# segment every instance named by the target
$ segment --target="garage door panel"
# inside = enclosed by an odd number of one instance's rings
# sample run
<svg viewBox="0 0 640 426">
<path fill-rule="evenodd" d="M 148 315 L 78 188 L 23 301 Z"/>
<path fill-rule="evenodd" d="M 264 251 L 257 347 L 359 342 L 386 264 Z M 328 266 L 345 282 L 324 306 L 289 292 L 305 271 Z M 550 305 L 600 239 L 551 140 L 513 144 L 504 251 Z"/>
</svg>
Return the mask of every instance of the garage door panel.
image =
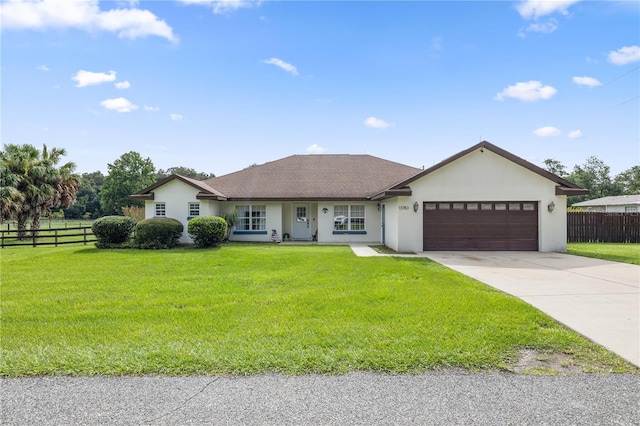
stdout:
<svg viewBox="0 0 640 426">
<path fill-rule="evenodd" d="M 538 214 L 537 203 L 528 201 L 512 202 L 496 201 L 492 202 L 430 202 L 424 204 L 423 213 L 424 237 L 423 235 L 423 250 L 538 250 Z"/>
</svg>

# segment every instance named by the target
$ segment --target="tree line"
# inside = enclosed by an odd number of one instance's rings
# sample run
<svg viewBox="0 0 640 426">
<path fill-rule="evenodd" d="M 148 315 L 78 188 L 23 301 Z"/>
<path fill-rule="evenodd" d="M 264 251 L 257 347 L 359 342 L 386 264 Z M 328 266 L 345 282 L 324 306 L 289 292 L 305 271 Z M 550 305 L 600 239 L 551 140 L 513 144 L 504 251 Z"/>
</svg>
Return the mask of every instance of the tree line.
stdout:
<svg viewBox="0 0 640 426">
<path fill-rule="evenodd" d="M 20 145 L 8 144 L 0 152 L 0 181 L 1 211 L 0 220 L 4 221 L 11 220 L 16 222 L 20 237 L 25 237 L 28 227 L 37 234 L 41 219 L 55 217 L 71 219 L 92 219 L 109 215 L 122 215 L 125 209 L 132 207 L 144 207 L 144 202 L 128 200 L 128 196 L 172 174 L 177 174 L 200 180 L 216 177 L 213 173 L 206 173 L 182 166 L 156 170 L 150 158 L 144 158 L 135 151 L 127 152 L 113 162 L 107 165 L 108 172 L 106 176 L 100 171 L 80 174 L 74 173 L 76 166 L 72 161 L 59 165 L 66 153 L 64 149 L 53 148 L 49 150 L 46 145 L 40 150 L 29 144 Z"/>
<path fill-rule="evenodd" d="M 552 159 L 548 159 L 544 160 L 544 168 L 548 171 L 557 175 L 590 191 L 590 195 L 576 196 L 568 197 L 567 202 L 570 205 L 580 202 L 608 196 L 629 195 L 640 194 L 640 165 L 635 165 L 613 177 L 611 175 L 609 166 L 605 164 L 602 160 L 594 156 L 590 156 L 586 160 L 584 164 L 574 166 L 571 172 L 568 172 L 566 166 L 558 160 Z"/>
</svg>

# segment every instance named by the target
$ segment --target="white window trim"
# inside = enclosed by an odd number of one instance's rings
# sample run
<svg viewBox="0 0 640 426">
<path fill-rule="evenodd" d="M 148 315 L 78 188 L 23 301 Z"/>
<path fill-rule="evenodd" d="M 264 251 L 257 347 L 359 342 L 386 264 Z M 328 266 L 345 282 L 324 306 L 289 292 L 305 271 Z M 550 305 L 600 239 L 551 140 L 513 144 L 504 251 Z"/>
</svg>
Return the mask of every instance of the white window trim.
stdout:
<svg viewBox="0 0 640 426">
<path fill-rule="evenodd" d="M 166 217 L 166 203 L 164 202 L 155 202 L 154 205 L 154 217 Z M 163 214 L 158 214 L 161 209 L 162 213 Z M 161 208 L 160 210 L 160 206 L 162 206 Z"/>
<path fill-rule="evenodd" d="M 345 206 L 346 208 L 347 215 L 341 215 L 346 217 L 345 221 L 346 229 L 339 229 L 340 225 L 334 225 L 334 234 L 351 233 L 366 233 L 366 204 L 335 204 L 334 207 L 334 217 L 336 217 L 336 208 L 341 207 L 343 211 Z M 353 229 L 353 221 L 356 219 L 362 219 L 362 229 Z M 353 216 L 353 207 L 357 207 L 362 209 L 362 216 Z"/>
<path fill-rule="evenodd" d="M 189 202 L 188 205 L 188 217 L 195 217 L 200 216 L 200 203 L 198 202 Z M 194 209 L 193 206 L 197 206 Z M 193 213 L 195 212 L 196 214 Z"/>
<path fill-rule="evenodd" d="M 267 208 L 266 204 L 243 204 L 234 206 L 238 212 L 243 213 L 241 212 L 245 209 L 240 207 L 248 207 L 247 212 L 248 216 L 238 216 L 234 233 L 266 233 L 267 225 Z M 247 228 L 239 228 L 239 225 L 246 220 Z M 253 216 L 254 211 L 256 213 L 260 213 L 264 212 L 264 216 Z M 254 224 L 258 223 L 260 226 L 254 228 Z"/>
</svg>

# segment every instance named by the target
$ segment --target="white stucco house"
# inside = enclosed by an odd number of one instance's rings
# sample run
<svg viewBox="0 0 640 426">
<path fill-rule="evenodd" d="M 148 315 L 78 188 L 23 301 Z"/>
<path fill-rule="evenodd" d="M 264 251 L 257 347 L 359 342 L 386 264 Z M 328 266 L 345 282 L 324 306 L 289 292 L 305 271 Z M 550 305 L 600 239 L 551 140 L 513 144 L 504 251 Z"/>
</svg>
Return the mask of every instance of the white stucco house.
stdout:
<svg viewBox="0 0 640 426">
<path fill-rule="evenodd" d="M 623 213 L 635 213 L 640 212 L 640 194 L 634 195 L 610 196 L 590 200 L 573 204 L 573 207 L 578 207 L 586 211 L 591 212 Z"/>
<path fill-rule="evenodd" d="M 185 224 L 184 242 L 191 241 L 186 232 L 188 219 L 200 215 L 216 215 L 237 210 L 240 217 L 230 236 L 231 241 L 270 241 L 273 229 L 281 236 L 288 234 L 292 240 L 316 240 L 320 243 L 382 243 L 397 251 L 418 252 L 429 250 L 507 250 L 566 251 L 566 195 L 581 195 L 589 192 L 486 141 L 464 150 L 425 170 L 404 165 L 368 155 L 296 155 L 203 181 L 172 175 L 130 196 L 131 200 L 144 200 L 146 217 L 173 217 Z"/>
</svg>

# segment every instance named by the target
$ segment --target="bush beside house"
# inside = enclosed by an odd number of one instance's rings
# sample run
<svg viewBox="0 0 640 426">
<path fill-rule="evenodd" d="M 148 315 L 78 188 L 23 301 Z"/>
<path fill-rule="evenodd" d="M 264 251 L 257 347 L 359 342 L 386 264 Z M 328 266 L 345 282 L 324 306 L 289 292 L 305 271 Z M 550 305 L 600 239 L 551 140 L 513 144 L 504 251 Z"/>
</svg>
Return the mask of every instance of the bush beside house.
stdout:
<svg viewBox="0 0 640 426">
<path fill-rule="evenodd" d="M 182 234 L 184 227 L 181 222 L 176 219 L 170 218 L 151 218 L 139 221 L 136 226 L 135 247 L 143 249 L 165 249 L 177 246 L 179 240 Z"/>
<path fill-rule="evenodd" d="M 227 222 L 223 218 L 215 216 L 201 216 L 191 219 L 188 223 L 187 231 L 195 244 L 201 247 L 210 247 L 215 246 L 221 243 L 227 235 Z"/>
<path fill-rule="evenodd" d="M 118 248 L 122 247 L 129 242 L 131 235 L 136 225 L 136 221 L 130 217 L 122 216 L 106 216 L 96 220 L 92 225 L 92 230 L 97 240 L 96 247 L 101 248 Z"/>
</svg>

